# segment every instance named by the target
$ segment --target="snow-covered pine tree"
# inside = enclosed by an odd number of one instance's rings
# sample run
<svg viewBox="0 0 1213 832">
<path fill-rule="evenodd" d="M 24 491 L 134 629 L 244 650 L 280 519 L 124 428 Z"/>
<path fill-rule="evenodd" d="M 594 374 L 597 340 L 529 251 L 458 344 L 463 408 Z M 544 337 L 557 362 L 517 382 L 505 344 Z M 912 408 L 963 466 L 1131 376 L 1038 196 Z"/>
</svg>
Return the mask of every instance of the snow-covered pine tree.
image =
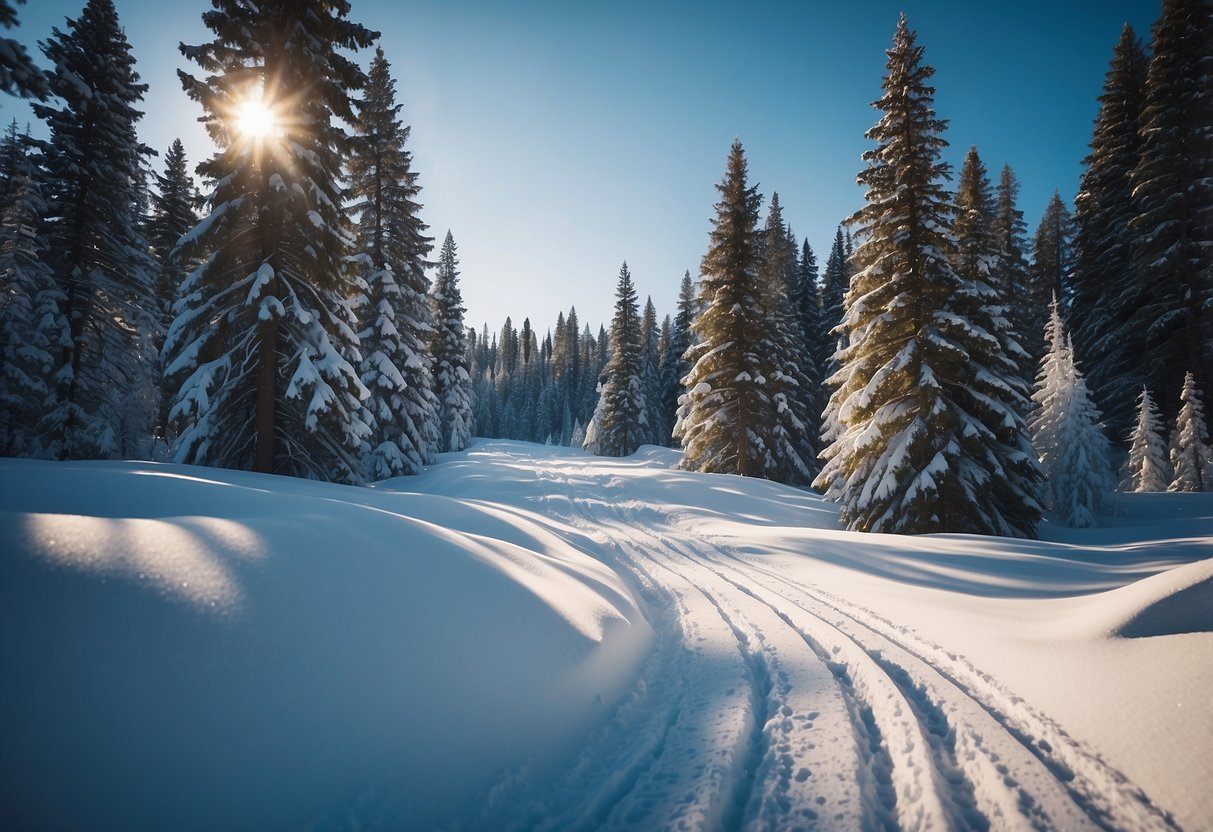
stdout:
<svg viewBox="0 0 1213 832">
<path fill-rule="evenodd" d="M 661 382 L 659 370 L 659 338 L 660 334 L 654 305 L 650 296 L 648 296 L 641 316 L 640 339 L 640 370 L 641 388 L 646 404 L 645 422 L 648 432 L 642 444 L 667 445 L 670 436 L 663 434 L 663 419 L 661 405 Z"/>
<path fill-rule="evenodd" d="M 953 263 L 962 285 L 954 300 L 954 307 L 971 326 L 964 347 L 968 355 L 969 384 L 955 393 L 964 410 L 975 418 L 975 426 L 992 447 L 993 473 L 983 495 L 993 503 L 995 513 L 1010 520 L 1012 534 L 1025 534 L 1039 516 L 1038 497 L 1041 477 L 1025 420 L 1030 408 L 1031 387 L 1022 379 L 1022 367 L 1030 358 L 1017 341 L 1009 313 L 1010 299 L 999 287 L 1000 250 L 993 217 L 996 209 L 985 168 L 975 147 L 970 149 L 962 166 L 956 193 L 953 230 L 956 246 Z"/>
<path fill-rule="evenodd" d="M 1209 79 L 1213 76 L 1213 9 L 1209 0 L 1165 0 L 1153 29 L 1142 116 L 1140 158 L 1131 176 L 1136 214 L 1130 222 L 1135 244 L 1133 271 L 1141 293 L 1128 329 L 1144 340 L 1145 349 L 1131 353 L 1135 361 L 1148 354 L 1151 372 L 1147 380 L 1165 414 L 1171 415 L 1181 393 L 1185 369 L 1193 372 L 1200 387 L 1213 383 L 1213 95 Z"/>
<path fill-rule="evenodd" d="M 48 382 L 58 354 L 69 343 L 66 321 L 60 310 L 64 297 L 47 263 L 48 255 L 47 244 L 41 233 L 46 206 L 32 165 L 25 163 L 15 173 L 9 204 L 0 218 L 0 355 L 0 456 L 41 456 L 44 452 L 40 436 L 41 422 L 52 392 Z"/>
<path fill-rule="evenodd" d="M 61 458 L 102 457 L 138 451 L 122 441 L 139 433 L 150 439 L 156 404 L 145 397 L 156 369 L 149 338 L 157 326 L 153 286 L 155 266 L 139 227 L 141 220 L 136 211 L 137 185 L 143 175 L 142 157 L 152 152 L 136 140 L 136 125 L 142 114 L 137 108 L 147 87 L 139 82 L 131 50 L 111 0 L 88 0 L 78 19 L 66 20 L 66 32 L 56 28 L 42 47 L 49 62 L 56 67 L 48 80 L 53 102 L 33 105 L 34 113 L 46 121 L 51 138 L 42 144 L 48 214 L 46 224 L 52 268 L 64 297 L 62 308 L 69 325 L 70 343 L 56 358 L 54 404 L 46 421 L 48 452 Z"/>
<path fill-rule="evenodd" d="M 1024 347 L 1031 340 L 1035 340 L 1040 319 L 1033 317 L 1032 305 L 1020 303 L 1019 299 L 1028 297 L 1030 290 L 1030 267 L 1025 255 L 1027 228 L 1022 212 L 1017 205 L 1020 186 L 1010 166 L 1004 163 L 996 190 L 993 226 L 997 256 L 993 283 L 1010 307 L 1008 317 L 1011 323 L 1011 336 L 1019 346 L 1023 357 L 1019 360 L 1021 381 L 1030 388 L 1035 379 L 1036 363 Z"/>
<path fill-rule="evenodd" d="M 1213 450 L 1209 443 L 1209 437 L 1200 391 L 1197 387 L 1194 375 L 1190 370 L 1185 375 L 1181 396 L 1181 407 L 1177 417 L 1170 455 L 1173 472 L 1173 478 L 1167 490 L 1174 492 L 1188 492 L 1213 491 Z"/>
<path fill-rule="evenodd" d="M 849 284 L 850 274 L 848 265 L 842 226 L 838 226 L 822 277 L 820 294 L 821 312 L 821 338 L 815 349 L 815 355 L 818 366 L 822 368 L 822 379 L 827 379 L 837 371 L 835 355 L 843 344 L 834 330 L 843 320 L 843 300 Z"/>
<path fill-rule="evenodd" d="M 1161 416 L 1147 389 L 1143 387 L 1138 400 L 1137 421 L 1130 437 L 1130 450 L 1122 471 L 1121 490 L 1133 492 L 1165 492 L 1172 478 L 1171 466 L 1168 457 L 1168 449 Z"/>
<path fill-rule="evenodd" d="M 971 358 L 997 355 L 997 342 L 979 321 L 964 317 L 978 306 L 979 296 L 967 291 L 949 259 L 955 247 L 949 231 L 950 199 L 942 184 L 949 171 L 941 157 L 945 124 L 933 112 L 933 88 L 926 83 L 935 70 L 922 62 L 923 51 L 902 15 L 889 51 L 883 97 L 874 104 L 885 114 L 866 135 L 878 145 L 863 155 L 869 166 L 857 177 L 867 188 L 867 205 L 850 220 L 864 232 L 853 258 L 861 270 L 851 279 L 842 329 L 846 337 L 830 405 L 837 418 L 832 444 L 821 454 L 827 462 L 816 483 L 842 506 L 842 519 L 851 530 L 909 533 L 954 532 L 1031 535 L 1040 511 L 1032 495 L 1019 493 L 1015 503 L 998 481 L 1018 458 L 1019 444 L 989 433 L 989 413 L 1009 414 L 1006 406 L 982 400 L 981 392 L 1006 385 L 991 363 Z"/>
<path fill-rule="evenodd" d="M 360 480 L 361 453 L 370 431 L 362 417 L 361 400 L 370 394 L 358 378 L 358 341 L 350 300 L 361 283 L 350 267 L 352 229 L 342 207 L 341 166 L 351 142 L 338 121 L 356 121 L 349 93 L 364 86 L 365 74 L 338 50 L 369 47 L 375 34 L 345 18 L 348 6 L 319 0 L 274 0 L 252 4 L 237 0 L 213 0 L 214 8 L 202 17 L 216 38 L 199 46 L 181 46 L 182 53 L 208 73 L 201 79 L 180 72 L 184 90 L 204 107 L 204 125 L 220 149 L 198 169 L 215 183 L 209 214 L 183 241 L 182 256 L 203 262 L 188 278 L 164 349 L 172 359 L 166 371 L 176 393 L 172 416 L 189 423 L 176 452 L 179 461 L 343 481 Z"/>
<path fill-rule="evenodd" d="M 371 61 L 362 101 L 358 103 L 353 151 L 348 161 L 349 193 L 359 218 L 359 248 L 365 256 L 363 276 L 369 289 L 368 302 L 360 311 L 361 380 L 371 394 L 364 404 L 372 431 L 366 463 L 368 476 L 377 479 L 417 473 L 431 461 L 442 443 L 439 422 L 440 403 L 435 393 L 430 350 L 434 336 L 427 296 L 430 286 L 425 271 L 433 240 L 426 236 L 417 200 L 420 190 L 410 153 L 405 149 L 410 130 L 402 124 L 389 65 L 380 47 Z"/>
<path fill-rule="evenodd" d="M 440 404 L 440 450 L 444 452 L 464 450 L 471 441 L 474 409 L 472 382 L 466 357 L 466 331 L 463 317 L 465 310 L 458 281 L 459 276 L 457 250 L 453 235 L 448 231 L 441 250 L 436 277 L 430 296 L 434 333 L 430 348 L 433 356 L 435 392 Z"/>
<path fill-rule="evenodd" d="M 1036 329 L 1027 333 L 1025 347 L 1034 363 L 1038 363 L 1046 347 L 1040 339 L 1038 322 L 1046 318 L 1049 312 L 1050 299 L 1055 295 L 1068 309 L 1070 288 L 1067 283 L 1072 264 L 1072 240 L 1073 226 L 1071 213 L 1056 190 L 1045 207 L 1033 238 L 1033 251 L 1029 292 L 1021 301 L 1027 306 L 1027 315 L 1038 324 Z"/>
<path fill-rule="evenodd" d="M 1049 320 L 1044 330 L 1047 349 L 1042 361 L 1033 400 L 1037 406 L 1031 417 L 1032 444 L 1038 454 L 1046 479 L 1047 504 L 1058 521 L 1067 526 L 1082 528 L 1096 525 L 1099 516 L 1112 510 L 1112 494 L 1116 485 L 1109 459 L 1110 446 L 1100 424 L 1100 414 L 1093 403 L 1083 376 L 1075 363 L 1072 348 L 1059 311 L 1059 302 L 1054 298 Z"/>
<path fill-rule="evenodd" d="M 621 267 L 617 286 L 616 301 L 610 336 L 610 358 L 606 365 L 599 404 L 586 437 L 586 449 L 601 455 L 618 457 L 630 455 L 650 437 L 650 430 L 647 420 L 649 410 L 643 387 L 641 347 L 641 323 L 636 292 L 626 262 Z"/>
<path fill-rule="evenodd" d="M 1094 392 L 1115 436 L 1123 435 L 1132 419 L 1133 391 L 1146 382 L 1145 333 L 1126 326 L 1144 297 L 1132 263 L 1132 235 L 1129 228 L 1134 203 L 1131 176 L 1140 159 L 1140 124 L 1148 62 L 1141 43 L 1127 23 L 1115 48 L 1101 96 L 1090 147 L 1075 202 L 1074 223 L 1074 259 L 1072 275 L 1073 338 L 1081 365 L 1087 368 Z"/>
<path fill-rule="evenodd" d="M 150 212 L 146 226 L 147 241 L 157 265 L 155 288 L 156 311 L 160 324 L 153 339 L 153 346 L 158 357 L 157 379 L 163 378 L 164 367 L 162 351 L 165 336 L 173 320 L 180 287 L 197 264 L 182 259 L 177 249 L 178 241 L 199 222 L 198 210 L 202 203 L 189 173 L 183 145 L 177 138 L 165 153 L 163 174 L 156 175 L 157 189 L 149 194 Z M 158 439 L 171 443 L 167 425 L 171 396 L 160 394 L 154 432 Z"/>
<path fill-rule="evenodd" d="M 758 476 L 764 473 L 767 450 L 762 440 L 763 415 L 771 412 L 760 355 L 766 328 L 766 287 L 759 278 L 760 249 L 759 214 L 762 198 L 756 187 L 747 185 L 747 164 L 741 142 L 735 139 L 730 150 L 725 176 L 716 188 L 721 195 L 712 224 L 709 249 L 701 264 L 700 294 L 703 306 L 693 325 L 695 343 L 686 356 L 693 364 L 685 379 L 686 395 L 681 399 L 675 434 L 685 450 L 681 466 L 688 470 Z"/>
<path fill-rule="evenodd" d="M 764 289 L 761 296 L 765 321 L 759 353 L 764 397 L 768 409 L 754 408 L 755 427 L 766 450 L 761 476 L 780 482 L 802 485 L 811 481 L 816 468 L 818 424 L 811 407 L 817 385 L 801 367 L 801 363 L 811 364 L 797 306 L 797 254 L 794 239 L 789 235 L 777 194 L 773 194 L 762 236 L 759 280 Z"/>
<path fill-rule="evenodd" d="M 12 38 L 0 38 L 0 91 L 22 97 L 44 100 L 50 92 L 46 76 L 35 65 L 22 44 Z M 0 26 L 6 29 L 16 28 L 18 22 L 16 9 L 9 0 L 0 0 Z M 25 0 L 14 0 L 19 5 L 25 4 Z"/>
<path fill-rule="evenodd" d="M 663 397 L 664 418 L 671 429 L 671 436 L 667 444 L 678 447 L 678 441 L 673 435 L 673 428 L 677 420 L 678 401 L 684 391 L 683 380 L 692 367 L 686 356 L 692 342 L 692 329 L 698 305 L 694 284 L 688 270 L 684 274 L 680 287 L 676 313 L 671 325 L 668 357 L 662 369 L 664 390 Z"/>
<path fill-rule="evenodd" d="M 673 378 L 674 366 L 677 360 L 671 351 L 671 342 L 673 326 L 671 316 L 667 314 L 663 318 L 658 339 L 658 386 L 653 401 L 658 436 L 660 440 L 657 444 L 668 447 L 672 444 L 673 413 L 668 406 L 668 397 L 671 389 L 675 389 L 676 382 Z"/>
<path fill-rule="evenodd" d="M 819 436 L 820 415 L 825 403 L 823 379 L 823 366 L 818 360 L 819 345 L 828 339 L 823 326 L 823 316 L 818 279 L 818 267 L 816 257 L 806 237 L 802 243 L 797 264 L 797 278 L 795 305 L 805 340 L 802 350 L 801 368 L 812 381 L 815 387 L 809 401 L 814 424 L 819 426 L 812 435 Z"/>
</svg>

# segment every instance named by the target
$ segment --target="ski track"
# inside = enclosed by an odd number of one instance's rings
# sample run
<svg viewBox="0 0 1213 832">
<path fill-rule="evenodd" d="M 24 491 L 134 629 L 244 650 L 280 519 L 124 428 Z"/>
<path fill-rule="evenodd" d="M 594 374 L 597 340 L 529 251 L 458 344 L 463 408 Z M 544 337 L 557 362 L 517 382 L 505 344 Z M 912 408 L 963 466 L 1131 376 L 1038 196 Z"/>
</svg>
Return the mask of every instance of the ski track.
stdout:
<svg viewBox="0 0 1213 832">
<path fill-rule="evenodd" d="M 729 550 L 729 541 L 702 536 L 646 504 L 611 497 L 627 488 L 620 479 L 536 460 L 536 474 L 568 497 L 564 519 L 608 546 L 618 572 L 632 585 L 658 638 L 633 691 L 590 736 L 574 761 L 556 778 L 534 775 L 524 767 L 504 775 L 469 828 L 557 830 L 625 829 L 720 830 L 1050 830 L 1055 829 L 1176 830 L 1173 820 L 1126 778 L 966 660 L 888 619 Z"/>
</svg>

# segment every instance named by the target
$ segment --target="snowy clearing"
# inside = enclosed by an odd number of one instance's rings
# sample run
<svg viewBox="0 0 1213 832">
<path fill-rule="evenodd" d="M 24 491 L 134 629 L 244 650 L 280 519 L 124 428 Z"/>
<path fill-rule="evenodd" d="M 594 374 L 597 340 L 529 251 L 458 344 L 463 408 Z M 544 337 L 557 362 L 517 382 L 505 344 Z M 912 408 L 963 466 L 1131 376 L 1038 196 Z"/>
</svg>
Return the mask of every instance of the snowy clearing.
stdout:
<svg viewBox="0 0 1213 832">
<path fill-rule="evenodd" d="M 422 474 L 362 489 L 236 472 L 142 463 L 0 461 L 0 667 L 1 825 L 7 828 L 632 829 L 1202 829 L 1213 819 L 1213 494 L 1126 495 L 1113 527 L 1079 531 L 1046 526 L 1042 542 L 959 536 L 899 537 L 838 532 L 836 510 L 816 496 L 763 481 L 672 471 L 677 453 L 649 447 L 622 461 L 516 442 L 482 440 Z"/>
</svg>

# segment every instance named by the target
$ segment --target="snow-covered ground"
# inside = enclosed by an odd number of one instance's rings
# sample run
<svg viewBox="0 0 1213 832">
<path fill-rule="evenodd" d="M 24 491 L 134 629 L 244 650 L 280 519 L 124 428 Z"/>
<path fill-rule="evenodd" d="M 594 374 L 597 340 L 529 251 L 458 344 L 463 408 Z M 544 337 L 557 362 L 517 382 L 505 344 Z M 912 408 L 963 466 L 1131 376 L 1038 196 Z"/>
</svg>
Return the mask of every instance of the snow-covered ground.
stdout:
<svg viewBox="0 0 1213 832">
<path fill-rule="evenodd" d="M 235 472 L 145 463 L 0 463 L 0 828 L 243 829 L 740 829 L 1203 829 L 1213 821 L 1213 495 L 1127 495 L 1113 526 L 1083 532 L 1046 526 L 1042 542 L 958 536 L 895 537 L 838 532 L 836 512 L 816 496 L 766 482 L 674 471 L 675 453 L 650 447 L 623 461 L 512 442 L 482 441 L 421 475 L 361 489 Z"/>
</svg>

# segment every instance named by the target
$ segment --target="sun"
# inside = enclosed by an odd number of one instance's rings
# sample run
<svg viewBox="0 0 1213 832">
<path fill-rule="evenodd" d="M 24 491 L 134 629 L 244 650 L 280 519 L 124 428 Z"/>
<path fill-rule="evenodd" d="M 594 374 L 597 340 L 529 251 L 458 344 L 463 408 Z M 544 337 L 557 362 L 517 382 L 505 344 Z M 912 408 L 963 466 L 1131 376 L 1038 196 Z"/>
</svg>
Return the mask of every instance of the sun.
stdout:
<svg viewBox="0 0 1213 832">
<path fill-rule="evenodd" d="M 261 98 L 249 98 L 239 105 L 237 109 L 235 122 L 237 131 L 243 136 L 250 139 L 262 139 L 273 135 L 276 131 L 276 120 L 273 112 Z"/>
</svg>

